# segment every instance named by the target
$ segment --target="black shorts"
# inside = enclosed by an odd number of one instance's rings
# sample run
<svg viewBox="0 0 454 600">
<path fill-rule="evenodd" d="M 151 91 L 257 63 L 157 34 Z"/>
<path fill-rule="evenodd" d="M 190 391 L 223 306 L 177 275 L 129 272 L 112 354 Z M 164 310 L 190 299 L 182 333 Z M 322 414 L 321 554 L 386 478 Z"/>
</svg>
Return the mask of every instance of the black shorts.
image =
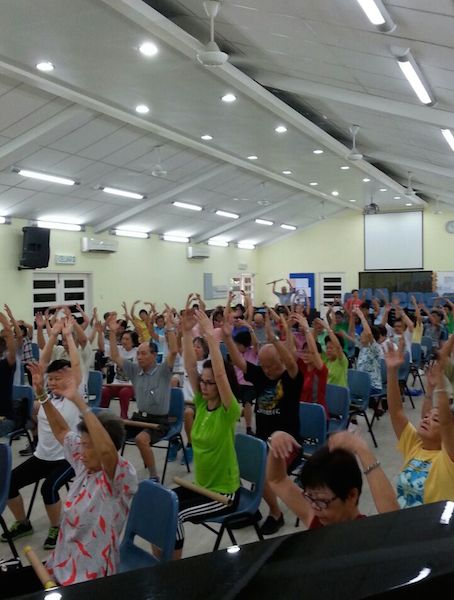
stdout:
<svg viewBox="0 0 454 600">
<path fill-rule="evenodd" d="M 244 385 L 240 385 L 239 388 L 238 400 L 243 404 L 249 404 L 253 405 L 256 398 L 256 392 L 254 386 Z"/>
<path fill-rule="evenodd" d="M 170 428 L 167 415 L 160 416 L 150 415 L 148 417 L 144 417 L 138 412 L 134 412 L 130 420 L 152 423 L 156 423 L 160 427 L 156 428 L 145 428 L 141 431 L 139 427 L 126 427 L 127 438 L 130 439 L 136 436 L 140 432 L 144 432 L 149 436 L 151 445 L 154 445 L 167 435 Z"/>
</svg>

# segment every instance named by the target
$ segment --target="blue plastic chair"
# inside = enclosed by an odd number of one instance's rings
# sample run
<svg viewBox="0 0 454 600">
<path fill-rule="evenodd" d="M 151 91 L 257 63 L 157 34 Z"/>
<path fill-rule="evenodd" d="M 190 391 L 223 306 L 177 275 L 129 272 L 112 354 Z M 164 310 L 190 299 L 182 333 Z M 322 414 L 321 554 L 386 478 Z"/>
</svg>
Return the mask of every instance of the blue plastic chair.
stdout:
<svg viewBox="0 0 454 600">
<path fill-rule="evenodd" d="M 119 572 L 124 572 L 152 566 L 172 560 L 175 544 L 178 513 L 178 499 L 175 493 L 161 485 L 145 479 L 140 484 L 132 502 L 126 526 L 124 537 L 120 547 L 120 561 Z M 160 558 L 156 557 L 145 550 L 135 545 L 134 540 L 136 535 L 160 549 Z"/>
<path fill-rule="evenodd" d="M 427 336 L 422 336 L 421 341 L 421 352 L 422 350 L 421 366 L 425 365 L 431 361 L 433 357 L 433 342 L 431 337 Z"/>
<path fill-rule="evenodd" d="M 300 402 L 299 409 L 300 428 L 299 430 L 303 453 L 304 458 L 310 456 L 325 444 L 327 436 L 327 422 L 326 413 L 322 405 L 315 403 Z"/>
<path fill-rule="evenodd" d="M 378 288 L 374 289 L 374 295 L 377 299 L 378 300 L 385 300 L 386 303 L 390 302 L 389 301 L 389 290 L 386 288 Z"/>
<path fill-rule="evenodd" d="M 393 292 L 391 296 L 391 300 L 395 299 L 399 299 L 399 304 L 401 308 L 406 308 L 408 304 L 408 294 L 405 292 Z"/>
<path fill-rule="evenodd" d="M 189 462 L 188 462 L 186 450 L 181 433 L 183 425 L 184 413 L 185 406 L 183 392 L 181 388 L 171 388 L 170 393 L 169 415 L 170 426 L 169 430 L 165 436 L 160 439 L 158 443 L 153 445 L 153 448 L 162 448 L 167 450 L 161 481 L 162 485 L 164 483 L 168 461 L 169 452 L 171 444 L 175 443 L 181 445 L 188 474 L 190 471 Z M 127 438 L 124 443 L 121 452 L 123 456 L 125 445 L 134 444 L 135 442 L 133 438 Z M 158 445 L 162 442 L 167 442 L 166 446 Z"/>
<path fill-rule="evenodd" d="M 27 399 L 27 417 L 26 421 L 30 420 L 33 412 L 34 394 L 32 387 L 23 385 L 13 385 L 12 392 L 12 399 L 14 403 L 23 399 Z M 9 444 L 10 446 L 15 438 L 20 435 L 25 435 L 27 438 L 30 445 L 33 445 L 32 439 L 28 430 L 26 427 L 27 423 L 25 422 L 23 427 L 20 427 L 8 434 Z"/>
<path fill-rule="evenodd" d="M 413 305 L 411 301 L 411 297 L 413 296 L 418 304 L 423 303 L 425 298 L 423 292 L 408 292 L 408 304 L 409 308 L 413 308 Z"/>
<path fill-rule="evenodd" d="M 0 525 L 7 540 L 13 556 L 16 560 L 19 556 L 2 515 L 6 507 L 9 493 L 11 473 L 12 463 L 11 448 L 5 444 L 0 444 Z"/>
<path fill-rule="evenodd" d="M 349 423 L 351 418 L 358 415 L 364 417 L 375 447 L 378 447 L 372 428 L 373 420 L 370 422 L 367 412 L 369 405 L 371 386 L 370 374 L 364 371 L 349 369 L 348 372 L 348 385 L 350 393 L 350 406 Z"/>
<path fill-rule="evenodd" d="M 427 308 L 432 309 L 434 304 L 435 299 L 438 298 L 438 294 L 431 292 L 426 292 L 424 295 L 424 302 L 427 307 Z"/>
<path fill-rule="evenodd" d="M 227 515 L 209 519 L 201 524 L 217 535 L 213 551 L 218 549 L 225 531 L 226 530 L 233 545 L 237 544 L 231 527 L 240 524 L 249 524 L 253 526 L 259 539 L 264 539 L 260 531 L 255 516 L 262 498 L 266 471 L 266 445 L 262 440 L 245 434 L 238 433 L 235 437 L 235 446 L 241 479 L 251 484 L 250 490 L 241 483 L 239 495 L 239 501 L 237 509 L 233 512 Z M 218 531 L 207 523 L 216 523 L 222 525 Z"/>
<path fill-rule="evenodd" d="M 88 387 L 88 403 L 90 407 L 99 407 L 101 403 L 102 398 L 102 394 L 103 380 L 102 373 L 99 371 L 90 370 L 89 373 L 87 389 Z"/>
<path fill-rule="evenodd" d="M 33 358 L 37 361 L 39 361 L 40 356 L 40 352 L 38 344 L 34 342 L 33 341 L 31 345 L 32 347 L 32 352 Z"/>
<path fill-rule="evenodd" d="M 347 429 L 349 417 L 350 401 L 350 397 L 348 388 L 332 384 L 327 384 L 326 389 L 326 401 L 330 417 L 329 417 L 327 434 L 329 435 Z"/>
<path fill-rule="evenodd" d="M 362 300 L 363 299 L 364 292 L 365 294 L 364 300 L 366 300 L 371 301 L 372 299 L 373 294 L 371 288 L 360 288 L 359 291 L 359 296 Z"/>
</svg>

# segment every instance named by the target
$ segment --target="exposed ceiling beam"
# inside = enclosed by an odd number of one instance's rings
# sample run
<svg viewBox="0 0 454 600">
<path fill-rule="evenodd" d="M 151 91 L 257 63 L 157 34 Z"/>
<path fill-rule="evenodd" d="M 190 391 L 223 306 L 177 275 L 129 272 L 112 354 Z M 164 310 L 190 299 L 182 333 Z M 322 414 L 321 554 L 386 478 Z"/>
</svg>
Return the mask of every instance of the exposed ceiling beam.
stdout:
<svg viewBox="0 0 454 600">
<path fill-rule="evenodd" d="M 347 104 L 413 120 L 439 127 L 454 127 L 454 113 L 438 109 L 390 99 L 358 92 L 292 77 L 285 77 L 273 72 L 259 70 L 254 72 L 254 77 L 260 84 L 303 96 L 319 98 Z"/>
<path fill-rule="evenodd" d="M 386 153 L 387 152 L 374 152 L 368 153 L 368 157 L 383 162 L 400 165 L 412 169 L 420 170 L 449 178 L 454 178 L 454 173 L 453 169 L 438 166 L 428 162 L 415 160 Z"/>
<path fill-rule="evenodd" d="M 78 106 L 73 105 L 62 110 L 57 114 L 44 122 L 28 130 L 24 133 L 7 142 L 0 147 L 0 170 L 7 168 L 14 161 L 16 156 L 21 158 L 23 148 L 30 144 L 38 144 L 41 138 L 46 135 L 54 129 L 71 120 L 79 117 L 82 115 L 90 115 L 89 111 Z"/>
<path fill-rule="evenodd" d="M 148 209 L 164 202 L 222 173 L 228 169 L 229 165 L 224 164 L 202 174 L 174 188 L 138 204 L 124 211 L 97 225 L 93 228 L 94 232 L 98 233 L 107 229 L 111 228 Z"/>
<path fill-rule="evenodd" d="M 206 241 L 211 238 L 216 237 L 231 230 L 236 228 L 240 225 L 248 222 L 256 218 L 264 216 L 266 214 L 286 205 L 298 196 L 293 195 L 269 207 L 262 207 L 259 209 L 251 212 L 238 219 L 232 220 L 225 224 L 218 227 L 206 234 L 205 233 L 198 236 L 193 239 L 193 243 L 198 243 Z"/>
</svg>

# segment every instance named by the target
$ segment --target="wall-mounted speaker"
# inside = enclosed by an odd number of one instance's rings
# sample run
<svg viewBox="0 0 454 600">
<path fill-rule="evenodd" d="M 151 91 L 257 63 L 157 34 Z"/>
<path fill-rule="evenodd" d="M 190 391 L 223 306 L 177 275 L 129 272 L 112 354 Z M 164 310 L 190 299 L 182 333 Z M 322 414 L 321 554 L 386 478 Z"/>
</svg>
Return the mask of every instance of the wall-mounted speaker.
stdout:
<svg viewBox="0 0 454 600">
<path fill-rule="evenodd" d="M 50 253 L 50 248 L 49 244 L 50 238 L 50 231 L 51 230 L 34 226 L 23 227 L 23 239 L 22 254 L 20 262 L 20 267 L 25 268 L 44 268 L 48 266 Z"/>
</svg>

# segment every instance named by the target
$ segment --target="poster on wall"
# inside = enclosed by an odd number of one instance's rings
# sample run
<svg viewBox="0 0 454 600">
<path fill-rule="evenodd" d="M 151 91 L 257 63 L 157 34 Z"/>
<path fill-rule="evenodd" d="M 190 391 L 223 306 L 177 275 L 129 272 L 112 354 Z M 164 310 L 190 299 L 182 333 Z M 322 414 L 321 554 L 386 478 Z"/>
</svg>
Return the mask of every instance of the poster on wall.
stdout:
<svg viewBox="0 0 454 600">
<path fill-rule="evenodd" d="M 437 294 L 442 295 L 447 293 L 454 294 L 454 271 L 449 271 L 447 272 L 437 272 Z"/>
<path fill-rule="evenodd" d="M 312 308 L 314 307 L 315 291 L 315 273 L 289 273 L 289 279 L 296 291 L 293 300 L 294 303 L 304 303 L 306 297 L 310 300 Z"/>
</svg>

